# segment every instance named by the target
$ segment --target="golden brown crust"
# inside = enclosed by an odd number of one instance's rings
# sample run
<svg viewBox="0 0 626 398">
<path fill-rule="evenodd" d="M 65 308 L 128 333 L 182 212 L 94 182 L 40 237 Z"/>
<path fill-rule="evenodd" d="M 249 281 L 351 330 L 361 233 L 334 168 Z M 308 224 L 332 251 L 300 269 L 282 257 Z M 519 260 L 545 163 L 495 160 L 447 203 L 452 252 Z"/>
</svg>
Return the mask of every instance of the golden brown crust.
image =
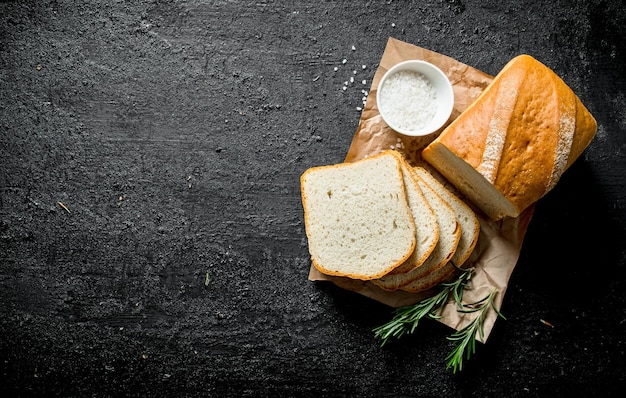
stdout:
<svg viewBox="0 0 626 398">
<path fill-rule="evenodd" d="M 441 144 L 484 176 L 513 206 L 518 211 L 508 216 L 516 216 L 548 192 L 564 172 L 590 143 L 597 129 L 596 121 L 569 87 L 553 71 L 528 55 L 520 55 L 509 62 L 471 106 L 444 130 L 442 134 L 430 145 L 424 149 L 423 156 L 428 161 L 434 160 L 433 166 L 440 168 L 432 152 Z"/>
</svg>

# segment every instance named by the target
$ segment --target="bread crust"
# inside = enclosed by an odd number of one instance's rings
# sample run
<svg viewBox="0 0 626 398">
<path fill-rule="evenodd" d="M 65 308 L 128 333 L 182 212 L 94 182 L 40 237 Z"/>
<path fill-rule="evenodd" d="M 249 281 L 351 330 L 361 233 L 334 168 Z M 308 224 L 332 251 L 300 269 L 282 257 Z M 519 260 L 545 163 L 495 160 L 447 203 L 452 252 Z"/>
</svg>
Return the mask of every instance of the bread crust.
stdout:
<svg viewBox="0 0 626 398">
<path fill-rule="evenodd" d="M 468 108 L 443 131 L 441 135 L 422 151 L 423 157 L 468 196 L 473 197 L 476 204 L 491 218 L 496 220 L 506 216 L 517 217 L 520 213 L 547 193 L 556 183 L 564 172 L 591 142 L 597 130 L 597 122 L 563 80 L 547 67 L 529 55 L 521 55 L 511 60 Z M 493 198 L 496 203 L 503 199 L 509 203 L 492 210 L 480 197 L 493 195 L 493 192 L 479 192 L 472 195 L 468 192 L 470 167 L 493 185 L 502 198 Z M 452 170 L 444 164 L 446 157 L 442 146 L 469 166 L 466 170 Z"/>
</svg>

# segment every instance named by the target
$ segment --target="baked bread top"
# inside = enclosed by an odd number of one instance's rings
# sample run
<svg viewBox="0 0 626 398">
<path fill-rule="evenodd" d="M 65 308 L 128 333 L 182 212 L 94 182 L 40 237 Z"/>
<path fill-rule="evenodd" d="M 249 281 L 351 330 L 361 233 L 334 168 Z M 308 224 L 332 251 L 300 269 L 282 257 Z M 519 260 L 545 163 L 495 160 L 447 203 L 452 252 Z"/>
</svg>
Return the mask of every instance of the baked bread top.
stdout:
<svg viewBox="0 0 626 398">
<path fill-rule="evenodd" d="M 516 217 L 525 209 L 552 189 L 563 173 L 580 155 L 594 137 L 597 127 L 596 121 L 565 82 L 547 67 L 529 55 L 520 55 L 509 62 L 471 105 L 441 133 L 439 137 L 423 150 L 422 156 L 466 195 L 491 218 L 496 220 L 507 216 Z"/>
</svg>

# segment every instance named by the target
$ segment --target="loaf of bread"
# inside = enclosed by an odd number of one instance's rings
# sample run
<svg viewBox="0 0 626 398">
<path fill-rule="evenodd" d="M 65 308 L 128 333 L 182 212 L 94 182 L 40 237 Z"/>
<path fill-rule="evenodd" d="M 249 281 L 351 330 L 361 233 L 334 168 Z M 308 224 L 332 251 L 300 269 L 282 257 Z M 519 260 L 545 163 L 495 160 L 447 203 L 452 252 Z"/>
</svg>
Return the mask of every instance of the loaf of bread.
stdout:
<svg viewBox="0 0 626 398">
<path fill-rule="evenodd" d="M 357 162 L 310 168 L 301 175 L 301 189 L 305 226 L 312 263 L 319 271 L 325 274 L 364 280 L 379 278 L 405 262 L 414 251 L 416 243 L 416 233 L 415 222 L 408 204 L 400 160 L 391 152 L 386 152 Z"/>
<path fill-rule="evenodd" d="M 490 218 L 496 221 L 505 217 L 515 217 L 553 188 L 565 170 L 578 158 L 594 137 L 597 127 L 596 121 L 574 93 L 552 70 L 528 55 L 520 55 L 509 62 L 470 106 L 442 132 L 440 136 L 422 151 L 422 157 L 440 172 Z"/>
</svg>

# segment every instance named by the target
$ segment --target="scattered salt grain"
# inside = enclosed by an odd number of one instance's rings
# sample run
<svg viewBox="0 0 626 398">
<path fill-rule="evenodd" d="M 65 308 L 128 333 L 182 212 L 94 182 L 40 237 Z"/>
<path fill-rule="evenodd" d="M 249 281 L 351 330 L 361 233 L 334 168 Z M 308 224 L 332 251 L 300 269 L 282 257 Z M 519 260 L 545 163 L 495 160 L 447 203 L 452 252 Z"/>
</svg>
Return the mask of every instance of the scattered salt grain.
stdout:
<svg viewBox="0 0 626 398">
<path fill-rule="evenodd" d="M 366 80 L 362 80 L 362 84 L 365 85 L 367 83 Z"/>
<path fill-rule="evenodd" d="M 360 107 L 356 107 L 357 112 L 358 111 L 361 111 L 363 109 Z"/>
<path fill-rule="evenodd" d="M 334 67 L 334 71 L 338 71 L 338 67 Z"/>
<path fill-rule="evenodd" d="M 353 74 L 356 75 L 357 71 L 355 70 L 353 70 Z"/>
<path fill-rule="evenodd" d="M 353 83 L 354 81 L 354 77 L 350 77 L 350 82 Z"/>
<path fill-rule="evenodd" d="M 347 63 L 347 59 L 343 59 L 342 62 L 342 64 L 346 64 Z"/>
<path fill-rule="evenodd" d="M 354 45 L 351 47 L 352 52 L 353 51 L 357 50 L 356 49 Z"/>
<path fill-rule="evenodd" d="M 362 69 L 365 70 L 366 69 L 366 65 L 362 65 Z"/>
<path fill-rule="evenodd" d="M 435 112 L 433 105 L 436 99 L 436 92 L 429 81 L 422 74 L 412 71 L 401 71 L 386 79 L 380 90 L 380 102 L 379 107 L 389 121 L 394 124 L 399 128 L 415 131 L 420 130 L 426 126 L 434 116 Z"/>
<path fill-rule="evenodd" d="M 346 85 L 345 87 L 344 85 L 342 88 L 343 91 L 346 91 L 347 89 Z"/>
<path fill-rule="evenodd" d="M 393 23 L 391 25 L 393 29 L 396 25 L 394 24 L 396 23 Z"/>
</svg>

